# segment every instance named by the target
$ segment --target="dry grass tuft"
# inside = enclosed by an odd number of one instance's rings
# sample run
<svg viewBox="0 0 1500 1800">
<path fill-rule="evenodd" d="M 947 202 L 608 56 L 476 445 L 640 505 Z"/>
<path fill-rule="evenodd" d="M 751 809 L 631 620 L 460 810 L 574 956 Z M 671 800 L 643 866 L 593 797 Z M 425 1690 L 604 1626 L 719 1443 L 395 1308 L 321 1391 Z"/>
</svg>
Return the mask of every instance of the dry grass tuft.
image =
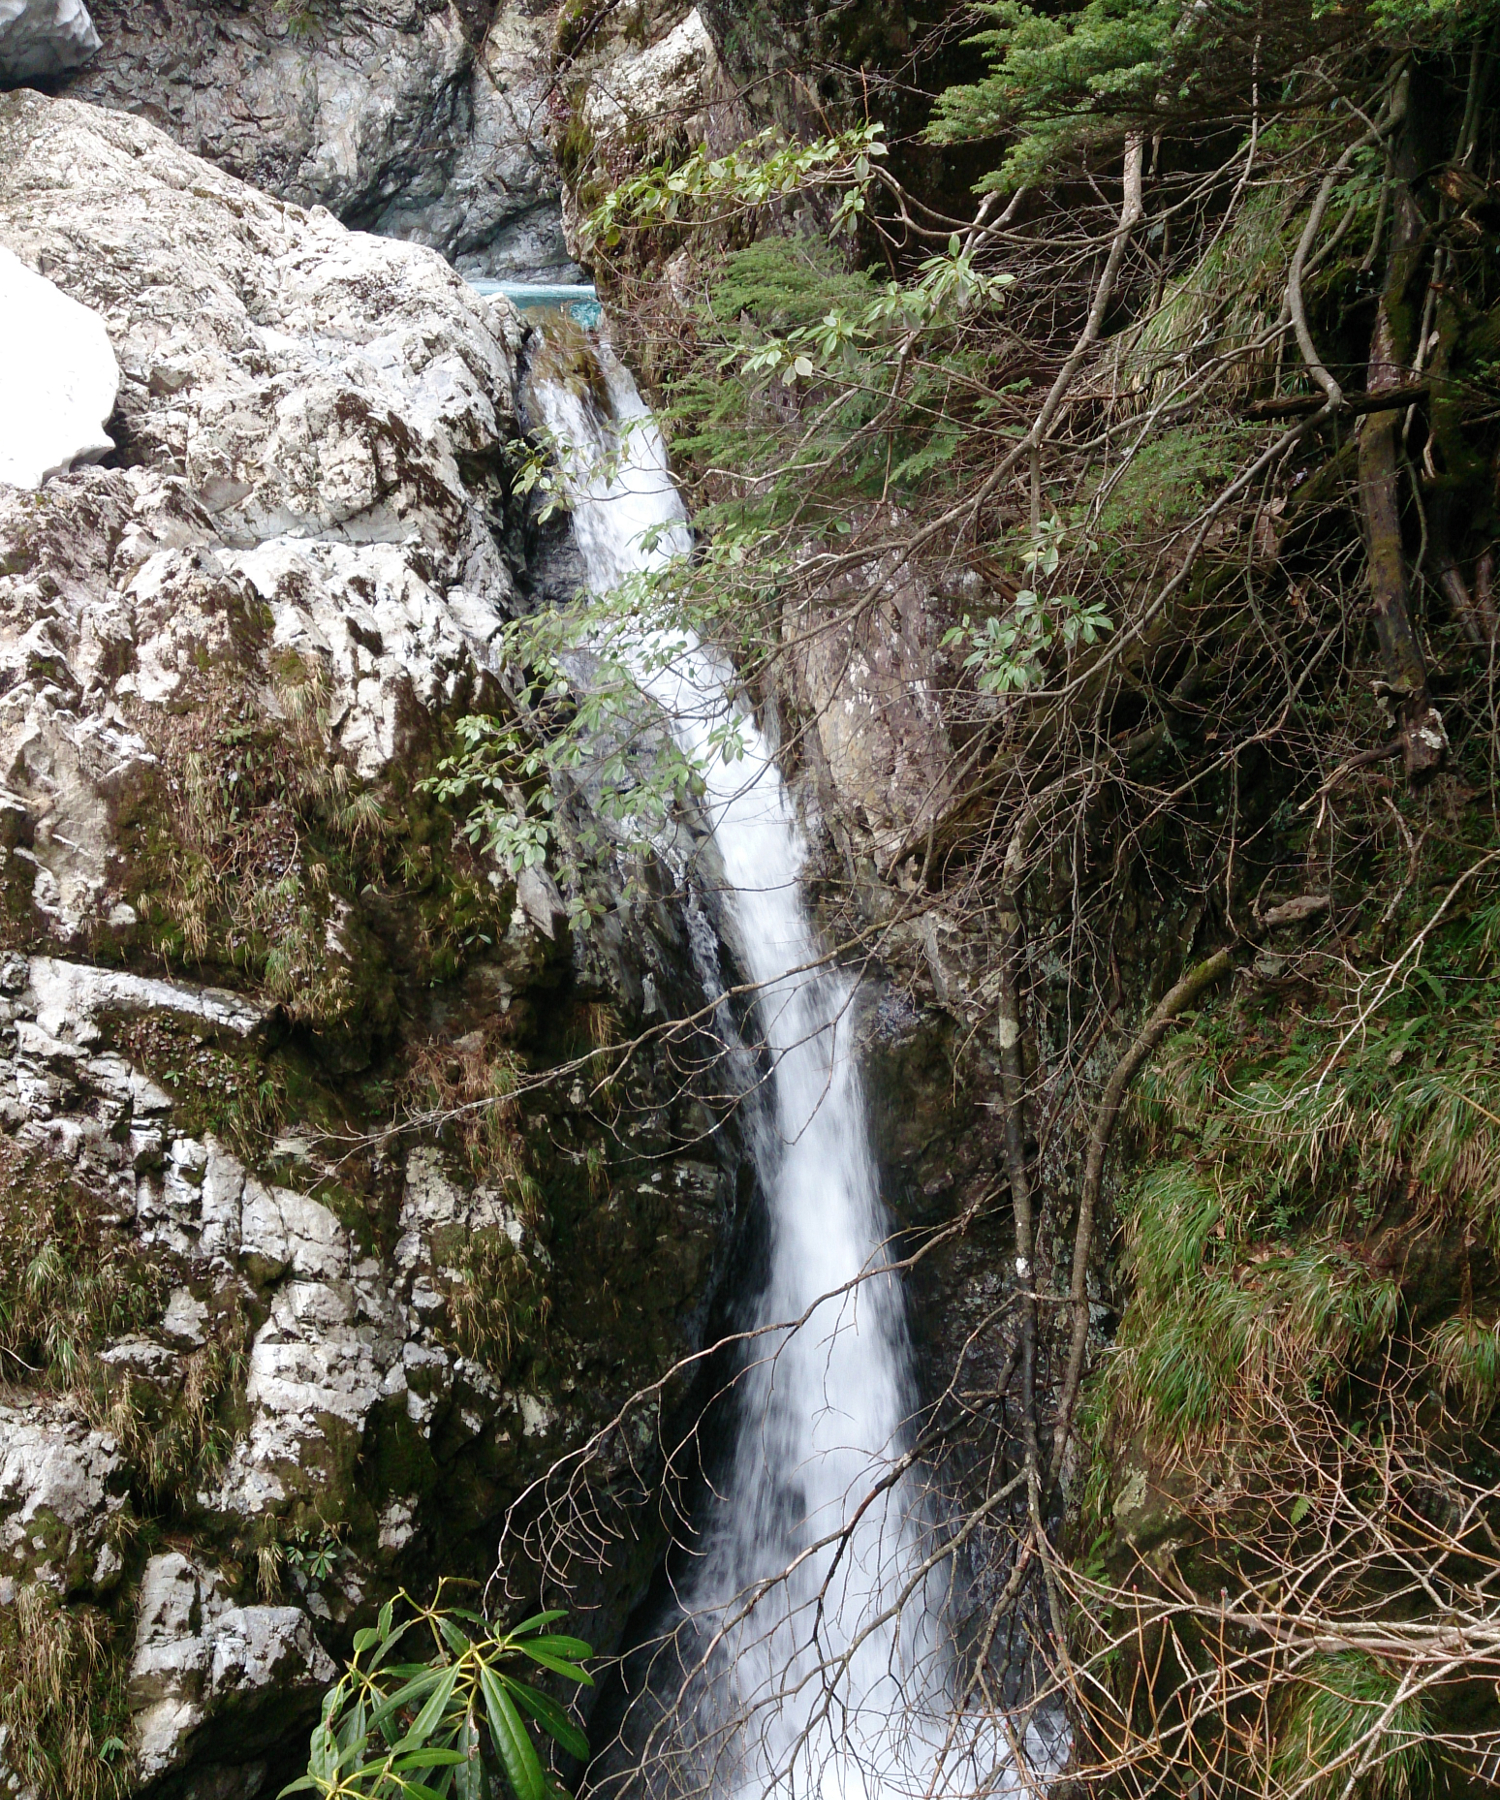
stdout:
<svg viewBox="0 0 1500 1800">
<path fill-rule="evenodd" d="M 123 1730 L 123 1699 L 109 1621 L 93 1607 L 65 1607 L 45 1585 L 32 1583 L 20 1589 L 9 1621 L 0 1621 L 0 1722 L 8 1728 L 2 1756 L 25 1785 L 33 1787 L 42 1800 L 113 1800 L 127 1790 L 130 1760 L 115 1726 Z"/>
</svg>

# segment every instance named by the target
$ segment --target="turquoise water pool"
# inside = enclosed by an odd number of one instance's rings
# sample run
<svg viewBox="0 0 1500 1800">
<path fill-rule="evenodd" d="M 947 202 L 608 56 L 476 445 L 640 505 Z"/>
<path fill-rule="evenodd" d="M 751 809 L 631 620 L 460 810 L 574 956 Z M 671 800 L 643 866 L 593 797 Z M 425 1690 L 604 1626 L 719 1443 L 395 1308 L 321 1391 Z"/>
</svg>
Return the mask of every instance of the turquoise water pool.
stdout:
<svg viewBox="0 0 1500 1800">
<path fill-rule="evenodd" d="M 507 282 L 484 278 L 473 278 L 470 283 L 480 294 L 502 294 L 522 311 L 535 310 L 562 311 L 585 329 L 596 329 L 602 321 L 602 307 L 593 284 L 557 285 Z"/>
</svg>

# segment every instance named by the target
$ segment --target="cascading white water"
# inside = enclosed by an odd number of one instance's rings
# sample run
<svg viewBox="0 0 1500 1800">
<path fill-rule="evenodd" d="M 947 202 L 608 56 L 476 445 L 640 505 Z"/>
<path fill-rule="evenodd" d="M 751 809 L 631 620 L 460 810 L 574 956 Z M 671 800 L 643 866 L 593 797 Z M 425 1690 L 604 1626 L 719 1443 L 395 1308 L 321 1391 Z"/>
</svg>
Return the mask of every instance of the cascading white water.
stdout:
<svg viewBox="0 0 1500 1800">
<path fill-rule="evenodd" d="M 900 1466 L 911 1403 L 910 1358 L 897 1279 L 882 1270 L 888 1227 L 870 1151 L 865 1099 L 851 1035 L 852 982 L 824 962 L 801 892 L 806 847 L 771 750 L 735 693 L 729 668 L 700 642 L 643 625 L 637 643 L 639 685 L 660 704 L 707 784 L 703 804 L 722 864 L 727 932 L 756 991 L 757 1028 L 771 1067 L 768 1102 L 755 1116 L 750 1144 L 769 1211 L 769 1273 L 740 1390 L 738 1434 L 727 1484 L 713 1509 L 702 1553 L 682 1600 L 708 1650 L 694 1703 L 701 1736 L 698 1780 L 712 1795 L 850 1800 L 931 1792 L 952 1700 L 941 1621 L 941 1560 L 924 1573 L 931 1537 L 916 1479 Z M 610 407 L 556 379 L 535 381 L 536 404 L 554 441 L 590 586 L 598 594 L 690 550 L 686 513 L 669 475 L 663 443 L 628 374 L 604 345 L 597 353 Z M 726 762 L 714 734 L 735 718 L 743 756 Z M 979 1781 L 944 1781 L 946 1790 L 997 1785 L 994 1763 Z"/>
</svg>

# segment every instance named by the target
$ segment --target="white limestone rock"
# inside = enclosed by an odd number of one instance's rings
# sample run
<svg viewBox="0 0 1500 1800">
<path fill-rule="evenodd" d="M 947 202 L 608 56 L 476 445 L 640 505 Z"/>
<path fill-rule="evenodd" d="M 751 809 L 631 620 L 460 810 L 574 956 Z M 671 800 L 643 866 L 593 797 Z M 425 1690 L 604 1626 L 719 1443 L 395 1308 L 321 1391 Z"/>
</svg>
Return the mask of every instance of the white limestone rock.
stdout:
<svg viewBox="0 0 1500 1800">
<path fill-rule="evenodd" d="M 280 1508 L 289 1497 L 322 1495 L 351 1473 L 352 1447 L 359 1443 L 372 1411 L 383 1402 L 404 1400 L 403 1320 L 381 1287 L 359 1289 L 347 1283 L 295 1280 L 284 1282 L 273 1295 L 270 1316 L 256 1335 L 250 1351 L 246 1398 L 252 1416 L 248 1432 L 236 1443 L 217 1488 L 200 1496 L 200 1503 L 225 1516 L 251 1517 Z"/>
<path fill-rule="evenodd" d="M 121 1467 L 118 1444 L 110 1435 L 93 1429 L 60 1405 L 0 1406 L 0 1571 L 10 1575 L 22 1570 L 62 1590 L 76 1583 L 94 1563 L 102 1537 L 124 1500 L 110 1492 L 111 1479 Z"/>
<path fill-rule="evenodd" d="M 445 1237 L 465 1239 L 486 1228 L 502 1230 L 517 1249 L 527 1241 L 524 1227 L 515 1211 L 495 1188 L 461 1186 L 450 1177 L 438 1150 L 417 1145 L 408 1156 L 400 1219 L 401 1234 L 395 1253 L 396 1266 L 404 1271 L 430 1265 L 435 1241 Z"/>
<path fill-rule="evenodd" d="M 241 1254 L 276 1276 L 289 1272 L 299 1278 L 337 1280 L 350 1274 L 350 1258 L 347 1234 L 334 1214 L 319 1202 L 284 1188 L 269 1188 L 257 1181 L 246 1181 L 241 1217 Z"/>
<path fill-rule="evenodd" d="M 696 7 L 668 35 L 635 54 L 622 57 L 594 74 L 582 106 L 582 121 L 602 151 L 606 165 L 617 161 L 632 143 L 647 137 L 652 129 L 674 119 L 685 121 L 703 108 L 717 63 L 716 50 Z"/>
<path fill-rule="evenodd" d="M 104 427 L 114 407 L 119 385 L 119 368 L 102 318 L 26 266 L 13 252 L 0 248 L 0 482 L 31 490 L 80 463 L 94 463 L 115 447 Z"/>
<path fill-rule="evenodd" d="M 415 1518 L 420 1501 L 418 1495 L 394 1498 L 381 1514 L 379 1524 L 379 1542 L 381 1549 L 396 1555 L 409 1543 L 416 1531 Z"/>
<path fill-rule="evenodd" d="M 495 334 L 502 319 L 431 251 L 348 232 L 330 217 L 273 201 L 183 152 L 144 120 L 24 93 L 0 96 L 0 242 L 106 318 L 124 376 L 123 408 L 137 458 L 185 476 L 224 538 L 245 548 L 279 534 L 405 544 L 415 536 L 431 552 L 481 558 L 484 586 L 509 591 L 502 563 L 471 512 L 455 457 L 495 450 L 510 428 L 514 346 Z"/>
<path fill-rule="evenodd" d="M 209 1308 L 186 1288 L 177 1288 L 171 1293 L 159 1327 L 162 1334 L 181 1348 L 190 1350 L 202 1347 L 206 1340 L 206 1330 L 209 1320 Z"/>
<path fill-rule="evenodd" d="M 137 1772 L 149 1781 L 181 1765 L 187 1758 L 193 1733 L 228 1696 L 268 1696 L 275 1705 L 326 1685 L 335 1677 L 335 1666 L 315 1638 L 307 1615 L 295 1606 L 230 1606 L 221 1579 L 176 1550 L 148 1560 L 137 1599 L 136 1634 L 127 1687 Z"/>
<path fill-rule="evenodd" d="M 29 82 L 56 77 L 87 62 L 100 47 L 100 38 L 83 0 L 0 0 L 0 84 Z"/>
<path fill-rule="evenodd" d="M 229 564 L 270 608 L 274 618 L 273 645 L 318 663 L 332 675 L 337 698 L 332 728 L 337 744 L 359 775 L 368 779 L 384 770 L 399 753 L 401 722 L 415 706 L 430 711 L 457 701 L 473 680 L 476 650 L 483 654 L 503 624 L 492 604 L 460 584 L 440 593 L 414 571 L 406 554 L 392 546 L 312 544 L 280 539 L 235 556 Z"/>
<path fill-rule="evenodd" d="M 37 1027 L 53 1039 L 83 1048 L 97 1042 L 99 1014 L 138 1016 L 154 1013 L 175 1015 L 241 1039 L 251 1036 L 266 1022 L 266 1009 L 231 991 L 147 977 L 39 956 L 29 959 L 29 993 L 34 1002 Z"/>
<path fill-rule="evenodd" d="M 110 817 L 150 776 L 153 758 L 137 725 L 142 705 L 179 710 L 205 698 L 219 672 L 294 654 L 320 663 L 330 686 L 330 748 L 367 779 L 397 762 L 433 707 L 462 706 L 493 660 L 514 585 L 459 459 L 496 457 L 514 430 L 515 361 L 523 330 L 513 308 L 481 299 L 430 251 L 347 232 L 328 216 L 274 202 L 183 152 L 143 120 L 22 93 L 0 95 L 0 244 L 106 320 L 124 372 L 120 407 L 142 466 L 57 477 L 34 497 L 0 495 L 0 816 L 0 877 L 21 882 L 62 946 L 81 946 L 100 925 L 128 936 L 134 913 L 110 887 Z"/>
<path fill-rule="evenodd" d="M 199 1478 L 193 1529 L 221 1543 L 346 1502 L 383 1417 L 414 1422 L 449 1454 L 516 1415 L 499 1384 L 441 1347 L 434 1329 L 465 1231 L 523 1231 L 498 1191 L 469 1189 L 416 1159 L 401 1219 L 404 1256 L 382 1264 L 313 1192 L 320 1170 L 312 1127 L 277 1144 L 273 1169 L 250 1170 L 229 1145 L 175 1113 L 179 1097 L 133 1061 L 150 1021 L 208 1066 L 250 1060 L 270 1010 L 222 990 L 127 971 L 153 898 L 136 891 L 125 822 L 171 804 L 173 735 L 221 705 L 226 675 L 272 725 L 285 709 L 287 665 L 312 665 L 320 680 L 320 750 L 357 780 L 399 770 L 496 672 L 496 634 L 515 595 L 494 531 L 522 329 L 510 308 L 481 301 L 430 251 L 348 233 L 328 216 L 270 200 L 182 151 L 143 119 L 19 92 L 0 96 L 0 243 L 105 321 L 120 364 L 132 467 L 77 469 L 32 492 L 0 487 L 0 885 L 37 955 L 0 957 L 0 1132 L 60 1160 L 107 1228 L 162 1269 L 167 1313 L 101 1348 L 117 1378 L 177 1391 L 193 1357 L 226 1342 L 246 1353 L 228 1455 Z M 239 1607 L 194 1552 L 149 1569 L 131 1680 L 141 1778 L 207 1779 L 232 1747 L 247 1768 L 274 1740 L 241 1741 L 242 1721 L 303 1692 L 320 1665 L 303 1608 Z M 137 1563 L 111 1549 L 125 1473 L 110 1442 L 42 1401 L 0 1408 L 0 1580 L 50 1579 L 78 1593 L 136 1579 Z M 360 946 L 352 894 L 324 919 L 326 942 Z M 384 1554 L 397 1555 L 417 1522 L 399 1507 L 381 1520 Z"/>
</svg>

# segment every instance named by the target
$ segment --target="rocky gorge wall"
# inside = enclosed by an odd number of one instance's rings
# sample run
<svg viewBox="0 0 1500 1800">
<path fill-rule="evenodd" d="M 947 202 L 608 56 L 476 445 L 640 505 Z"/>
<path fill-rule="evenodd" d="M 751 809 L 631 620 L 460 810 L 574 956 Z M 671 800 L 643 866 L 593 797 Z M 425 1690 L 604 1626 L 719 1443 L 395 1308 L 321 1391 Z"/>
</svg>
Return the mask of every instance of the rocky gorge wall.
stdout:
<svg viewBox="0 0 1500 1800">
<path fill-rule="evenodd" d="M 881 115 L 895 135 L 954 45 L 924 13 L 816 0 L 525 6 L 106 3 L 0 0 L 0 71 L 109 108 L 16 95 L 0 103 L 0 307 L 43 288 L 46 330 L 106 351 L 0 494 L 0 847 L 1 1190 L 0 1751 L 11 1792 L 263 1793 L 354 1626 L 395 1584 L 486 1571 L 515 1496 L 733 1311 L 755 1278 L 758 1206 L 657 1026 L 696 1003 L 669 875 L 601 871 L 602 928 L 573 938 L 550 877 L 505 881 L 423 785 L 470 710 L 505 716 L 504 619 L 576 588 L 561 521 L 541 530 L 510 487 L 532 347 L 521 320 L 465 290 L 450 271 L 568 272 L 580 215 L 621 176 L 696 145 Z M 904 1278 L 944 1493 L 994 1524 L 971 1544 L 972 1592 L 1029 1656 L 1053 1629 L 1008 1586 L 1029 1531 L 1136 1609 L 1157 1587 L 1222 1643 L 1224 1448 L 1242 1431 L 1249 1495 L 1231 1523 L 1258 1568 L 1270 1542 L 1294 1569 L 1309 1500 L 1295 1463 L 1262 1465 L 1261 1405 L 1339 1405 L 1391 1347 L 1445 1421 L 1491 1419 L 1497 1334 L 1491 1230 L 1491 1005 L 1494 924 L 1442 911 L 1496 854 L 1469 803 L 1493 789 L 1492 732 L 1419 794 L 1390 783 L 1384 679 L 1370 660 L 1351 442 L 1207 541 L 1188 621 L 1150 612 L 1092 729 L 1111 777 L 1029 844 L 1028 764 L 1005 753 L 1007 703 L 976 694 L 942 641 L 966 608 L 1010 593 L 999 561 L 956 554 L 946 569 L 839 555 L 842 577 L 766 581 L 766 669 L 754 696 L 814 845 L 813 902 L 863 982 L 857 1019 L 885 1187 L 912 1258 Z M 816 203 L 701 232 L 651 221 L 600 274 L 618 347 L 649 392 L 718 369 L 777 313 L 727 299 L 737 252 L 828 221 Z M 1130 468 L 1072 567 L 1143 595 L 1242 433 L 1258 374 L 1226 327 L 1230 374 Z M 1464 554 L 1435 572 L 1473 613 L 1428 616 L 1455 720 L 1492 612 L 1495 445 L 1430 415 L 1458 486 L 1434 479 L 1431 546 L 1472 507 Z M 573 1571 L 584 1633 L 611 1649 L 658 1556 L 661 1471 L 649 1405 L 599 1462 L 605 1514 L 627 1530 L 600 1570 Z M 1120 303 L 1086 400 L 1125 415 L 1200 328 L 1179 306 L 1218 230 Z M 1428 946 L 1441 977 L 1331 1085 L 1317 1045 L 1394 940 Z M 1042 1429 L 1057 1417 L 1073 1320 L 1099 1344 L 1046 1524 L 987 1510 L 1027 1455 L 1018 1388 Z M 1345 214 L 1313 326 L 1358 368 L 1385 203 Z M 1302 202 L 1322 177 L 1291 154 L 1281 248 L 1243 217 L 1226 242 L 1224 305 L 1284 293 Z M 1036 313 L 975 344 L 1002 419 L 1066 342 Z M 1176 1676 L 1096 1643 L 1104 1704 L 1141 1705 L 1146 1765 Z M 978 166 L 902 138 L 892 158 L 910 195 L 964 217 Z M 1426 200 L 1476 255 L 1494 221 L 1457 161 Z M 1286 700 L 1222 600 L 1231 565 L 1296 685 Z M 721 463 L 807 417 L 780 381 Z M 1430 288 L 1448 347 L 1494 349 L 1494 289 L 1461 329 Z M 587 1075 L 591 1048 L 646 1034 L 647 1055 L 611 1082 Z M 1312 636 L 1302 559 L 1325 549 L 1341 571 Z M 1325 727 L 1291 705 L 1329 646 Z M 678 474 L 716 501 L 686 406 Z M 1034 1179 L 1042 1232 L 1027 1269 L 1012 1224 Z M 828 517 L 858 530 L 854 489 L 839 463 Z M 1035 768 L 1070 767 L 1047 723 Z M 1018 298 L 1051 266 L 1018 254 Z M 1019 481 L 994 543 L 1028 516 Z M 1017 1316 L 1042 1311 L 1033 1368 Z"/>
<path fill-rule="evenodd" d="M 653 131 L 691 119 L 715 85 L 716 53 L 697 12 L 677 0 L 590 4 L 584 0 L 362 0 L 356 4 L 275 7 L 270 0 L 215 5 L 207 0 L 93 0 L 10 0 L 14 20 L 0 8 L 0 84 L 41 81 L 88 102 L 147 118 L 187 149 L 270 194 L 305 207 L 322 206 L 353 227 L 434 247 L 467 275 L 546 283 L 579 279 L 564 212 L 571 201 L 566 173 L 585 144 L 603 166 L 619 166 L 650 147 Z"/>
<path fill-rule="evenodd" d="M 698 1343 L 736 1222 L 733 1171 L 704 1148 L 708 1118 L 662 1050 L 609 1090 L 585 1076 L 514 1101 L 527 1077 L 692 1002 L 680 924 L 655 903 L 616 904 L 598 931 L 574 940 L 550 877 L 505 882 L 420 788 L 462 713 L 503 704 L 494 637 L 533 579 L 506 463 L 527 329 L 504 301 L 481 301 L 432 250 L 349 233 L 327 214 L 268 198 L 184 151 L 142 119 L 23 91 L 0 98 L 0 245 L 104 321 L 120 369 L 112 454 L 32 490 L 0 486 L 0 624 L 4 766 L 1 1292 L 6 1387 L 0 1443 L 0 1721 L 8 1792 L 253 1795 L 285 1775 L 352 1621 L 403 1582 L 489 1574 L 505 1509 L 552 1460 Z M 655 1555 L 648 1522 L 592 1584 L 595 1636 L 610 1642 Z M 432 1124 L 392 1136 L 391 1119 L 415 1113 Z"/>
</svg>

